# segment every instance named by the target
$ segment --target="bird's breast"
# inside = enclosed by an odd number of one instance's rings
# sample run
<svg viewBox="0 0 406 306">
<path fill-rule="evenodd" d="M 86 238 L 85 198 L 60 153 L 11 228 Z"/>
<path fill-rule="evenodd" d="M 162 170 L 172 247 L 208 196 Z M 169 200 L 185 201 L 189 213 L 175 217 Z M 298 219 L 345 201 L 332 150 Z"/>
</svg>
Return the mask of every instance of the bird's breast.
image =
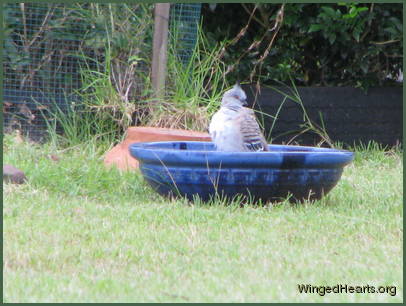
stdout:
<svg viewBox="0 0 406 306">
<path fill-rule="evenodd" d="M 218 150 L 223 151 L 237 151 L 241 150 L 242 143 L 240 131 L 239 130 L 234 117 L 229 114 L 219 111 L 213 116 L 209 127 L 209 131 L 212 138 L 212 140 L 215 144 Z"/>
</svg>

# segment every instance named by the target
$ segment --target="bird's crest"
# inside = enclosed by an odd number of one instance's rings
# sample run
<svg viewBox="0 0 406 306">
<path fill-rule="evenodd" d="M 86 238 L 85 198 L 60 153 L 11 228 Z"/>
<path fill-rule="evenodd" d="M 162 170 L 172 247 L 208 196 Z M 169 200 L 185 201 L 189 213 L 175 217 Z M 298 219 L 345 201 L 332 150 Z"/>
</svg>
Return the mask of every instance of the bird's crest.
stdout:
<svg viewBox="0 0 406 306">
<path fill-rule="evenodd" d="M 241 102 L 242 106 L 246 104 L 246 95 L 244 91 L 241 87 L 238 81 L 232 88 L 224 93 L 223 97 L 223 101 L 226 101 L 228 97 L 229 98 L 233 98 L 236 99 Z"/>
</svg>

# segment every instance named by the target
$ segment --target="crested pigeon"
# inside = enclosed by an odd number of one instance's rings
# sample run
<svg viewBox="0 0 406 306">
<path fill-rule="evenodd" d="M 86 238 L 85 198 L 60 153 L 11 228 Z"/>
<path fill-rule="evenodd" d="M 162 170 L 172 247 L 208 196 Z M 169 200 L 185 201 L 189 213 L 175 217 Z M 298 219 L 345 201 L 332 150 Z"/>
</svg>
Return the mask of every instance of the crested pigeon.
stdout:
<svg viewBox="0 0 406 306">
<path fill-rule="evenodd" d="M 217 150 L 220 151 L 235 151 L 239 152 L 256 151 L 269 151 L 267 143 L 256 120 L 253 110 L 245 107 L 246 103 L 246 94 L 237 83 L 233 88 L 225 92 L 222 99 L 220 110 L 213 115 L 209 128 L 209 132 Z"/>
</svg>

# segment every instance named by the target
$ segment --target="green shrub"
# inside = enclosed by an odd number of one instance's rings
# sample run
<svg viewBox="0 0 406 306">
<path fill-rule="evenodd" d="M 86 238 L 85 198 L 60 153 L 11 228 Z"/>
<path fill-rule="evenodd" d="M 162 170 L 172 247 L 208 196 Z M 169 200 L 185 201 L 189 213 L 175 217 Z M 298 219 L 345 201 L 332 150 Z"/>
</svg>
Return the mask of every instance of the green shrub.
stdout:
<svg viewBox="0 0 406 306">
<path fill-rule="evenodd" d="M 270 53 L 265 60 L 261 74 L 255 76 L 264 84 L 270 84 L 272 80 L 289 81 L 289 74 L 293 76 L 297 85 L 312 86 L 352 86 L 366 88 L 373 86 L 392 85 L 396 82 L 392 79 L 386 77 L 389 75 L 396 76 L 402 67 L 403 54 L 402 25 L 402 4 L 354 3 L 339 3 L 337 4 L 286 4 L 283 23 Z M 248 79 L 255 62 L 263 52 L 273 32 L 267 30 L 273 27 L 275 16 L 281 4 L 270 4 L 260 3 L 245 35 L 237 44 L 229 46 L 224 58 L 226 64 L 233 64 L 248 49 L 252 42 L 265 35 L 265 38 L 258 48 L 252 48 L 242 59 L 239 64 L 239 70 L 230 74 L 231 79 Z M 203 7 L 204 28 L 212 41 L 233 39 L 246 24 L 255 4 L 218 4 L 214 11 L 209 10 L 208 6 Z M 223 20 L 230 20 L 226 24 Z"/>
</svg>

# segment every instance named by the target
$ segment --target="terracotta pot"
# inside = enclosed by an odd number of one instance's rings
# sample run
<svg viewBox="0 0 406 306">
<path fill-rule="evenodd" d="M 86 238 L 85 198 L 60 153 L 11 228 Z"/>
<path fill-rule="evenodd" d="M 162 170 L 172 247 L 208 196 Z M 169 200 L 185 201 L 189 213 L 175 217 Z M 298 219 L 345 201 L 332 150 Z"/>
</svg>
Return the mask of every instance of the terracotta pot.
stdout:
<svg viewBox="0 0 406 306">
<path fill-rule="evenodd" d="M 209 134 L 200 132 L 177 129 L 173 129 L 152 127 L 130 127 L 127 131 L 125 139 L 107 152 L 104 159 L 104 163 L 106 167 L 116 166 L 119 169 L 124 171 L 138 169 L 139 164 L 137 160 L 130 155 L 129 150 L 129 145 L 136 142 L 168 141 L 211 141 Z"/>
</svg>

